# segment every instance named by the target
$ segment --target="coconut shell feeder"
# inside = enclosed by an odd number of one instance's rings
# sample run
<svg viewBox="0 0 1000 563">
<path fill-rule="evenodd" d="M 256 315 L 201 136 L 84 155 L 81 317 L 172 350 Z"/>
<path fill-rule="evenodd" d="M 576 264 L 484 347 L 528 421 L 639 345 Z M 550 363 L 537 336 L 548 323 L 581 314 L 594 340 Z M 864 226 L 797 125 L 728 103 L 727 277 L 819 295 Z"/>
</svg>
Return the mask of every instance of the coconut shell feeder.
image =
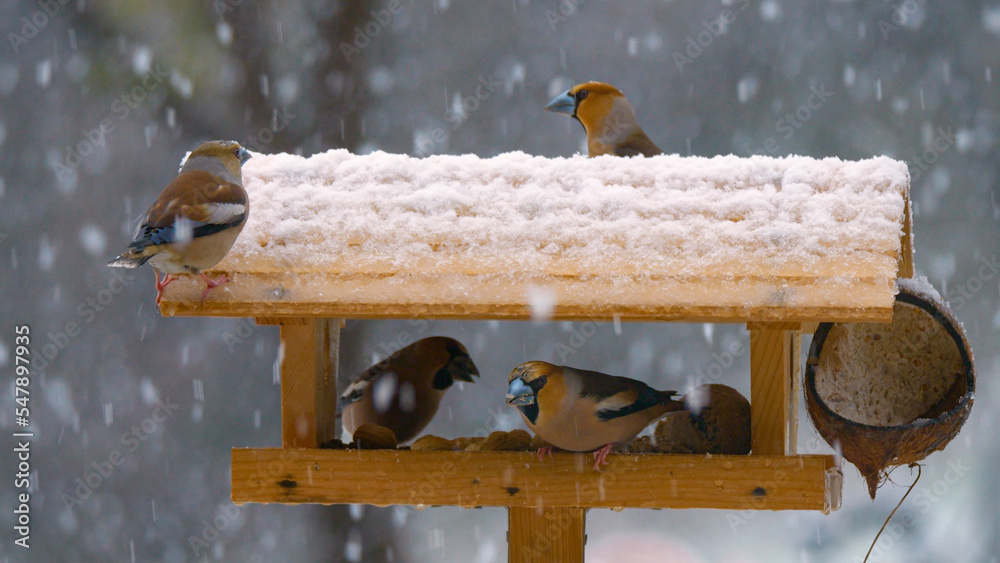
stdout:
<svg viewBox="0 0 1000 563">
<path fill-rule="evenodd" d="M 975 387 L 975 372 L 971 348 L 962 327 L 947 304 L 931 288 L 913 280 L 900 280 L 892 320 L 890 324 L 846 323 L 823 323 L 816 329 L 808 357 L 805 378 L 806 403 L 812 421 L 825 440 L 832 445 L 839 444 L 844 458 L 854 464 L 866 480 L 872 499 L 888 468 L 920 461 L 935 451 L 943 449 L 958 433 L 968 417 L 972 406 Z"/>
<path fill-rule="evenodd" d="M 670 413 L 659 421 L 654 432 L 655 444 L 653 450 L 664 453 L 709 454 L 748 454 L 751 449 L 751 407 L 747 399 L 734 388 L 719 384 L 706 384 L 695 389 L 684 398 L 691 410 Z"/>
</svg>

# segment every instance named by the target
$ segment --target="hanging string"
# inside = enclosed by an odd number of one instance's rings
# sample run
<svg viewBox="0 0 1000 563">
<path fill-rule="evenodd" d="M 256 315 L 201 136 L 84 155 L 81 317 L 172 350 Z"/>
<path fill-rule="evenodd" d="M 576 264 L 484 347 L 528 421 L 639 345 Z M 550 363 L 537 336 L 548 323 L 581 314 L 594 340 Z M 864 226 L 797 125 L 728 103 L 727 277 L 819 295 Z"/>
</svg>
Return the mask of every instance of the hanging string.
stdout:
<svg viewBox="0 0 1000 563">
<path fill-rule="evenodd" d="M 865 556 L 864 563 L 867 563 L 869 557 L 882 533 L 885 529 L 897 511 L 918 482 L 921 476 L 921 471 L 922 465 L 918 463 L 912 463 L 908 466 L 911 468 L 916 467 L 918 471 L 917 476 L 906 492 L 888 516 L 874 539 Z"/>
</svg>

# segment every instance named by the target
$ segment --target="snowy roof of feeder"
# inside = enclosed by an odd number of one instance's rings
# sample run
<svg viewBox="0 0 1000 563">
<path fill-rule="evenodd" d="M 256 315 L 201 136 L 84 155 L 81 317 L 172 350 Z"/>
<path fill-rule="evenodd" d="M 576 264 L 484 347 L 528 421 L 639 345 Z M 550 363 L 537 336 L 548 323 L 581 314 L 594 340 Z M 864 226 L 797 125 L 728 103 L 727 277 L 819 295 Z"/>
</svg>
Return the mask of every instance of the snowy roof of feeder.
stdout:
<svg viewBox="0 0 1000 563">
<path fill-rule="evenodd" d="M 230 273 L 233 282 L 214 291 L 202 307 L 196 281 L 175 282 L 165 293 L 163 314 L 260 316 L 437 317 L 524 318 L 550 308 L 554 318 L 612 317 L 641 320 L 887 320 L 891 314 L 897 270 L 911 250 L 905 234 L 909 177 L 905 163 L 882 157 L 854 162 L 803 157 L 685 157 L 666 155 L 649 158 L 547 158 L 512 152 L 487 159 L 471 155 L 420 158 L 379 152 L 365 156 L 333 149 L 310 157 L 256 154 L 242 168 L 251 204 L 249 220 L 231 252 L 214 270 Z"/>
</svg>

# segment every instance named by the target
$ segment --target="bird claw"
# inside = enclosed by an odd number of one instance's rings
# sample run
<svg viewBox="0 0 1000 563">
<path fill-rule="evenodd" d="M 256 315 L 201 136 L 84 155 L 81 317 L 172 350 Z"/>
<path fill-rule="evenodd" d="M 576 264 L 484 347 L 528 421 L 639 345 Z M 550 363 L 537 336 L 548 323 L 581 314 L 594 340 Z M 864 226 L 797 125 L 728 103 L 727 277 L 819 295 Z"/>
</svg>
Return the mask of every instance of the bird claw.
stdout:
<svg viewBox="0 0 1000 563">
<path fill-rule="evenodd" d="M 592 453 L 595 459 L 594 468 L 595 471 L 600 471 L 600 466 L 607 463 L 606 458 L 613 448 L 615 444 L 608 444 Z"/>
<path fill-rule="evenodd" d="M 227 283 L 229 281 L 228 276 L 224 274 L 217 279 L 213 280 L 203 273 L 199 273 L 200 277 L 206 282 L 206 288 L 203 290 L 201 298 L 201 304 L 203 305 L 211 289 Z"/>
<path fill-rule="evenodd" d="M 175 280 L 176 276 L 166 273 L 165 272 L 162 281 L 159 277 L 159 273 L 154 269 L 154 274 L 156 281 L 155 286 L 157 293 L 155 303 L 158 308 L 160 305 L 165 287 Z"/>
<path fill-rule="evenodd" d="M 539 458 L 539 461 L 543 461 L 544 457 L 546 454 L 553 458 L 553 453 L 557 448 L 550 446 L 546 446 L 538 449 L 537 453 Z"/>
</svg>

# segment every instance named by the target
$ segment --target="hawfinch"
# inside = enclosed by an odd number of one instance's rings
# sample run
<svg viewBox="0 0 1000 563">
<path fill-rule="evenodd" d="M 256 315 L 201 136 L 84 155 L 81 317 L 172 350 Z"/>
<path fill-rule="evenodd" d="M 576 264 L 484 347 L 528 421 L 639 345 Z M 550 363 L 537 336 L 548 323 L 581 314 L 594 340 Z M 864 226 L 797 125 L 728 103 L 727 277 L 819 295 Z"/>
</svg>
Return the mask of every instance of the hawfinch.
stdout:
<svg viewBox="0 0 1000 563">
<path fill-rule="evenodd" d="M 566 114 L 578 120 L 582 125 L 587 135 L 589 157 L 604 155 L 629 156 L 641 155 L 652 156 L 664 154 L 643 131 L 636 120 L 634 110 L 621 91 L 611 85 L 599 82 L 587 82 L 573 87 L 552 99 L 544 109 L 551 111 Z"/>
<path fill-rule="evenodd" d="M 242 185 L 241 166 L 250 156 L 249 152 L 234 141 L 209 141 L 198 146 L 185 160 L 178 175 L 164 190 L 147 212 L 136 236 L 128 245 L 128 251 L 108 263 L 109 267 L 137 268 L 148 262 L 153 266 L 156 277 L 156 304 L 160 303 L 164 288 L 175 279 L 177 274 L 199 274 L 207 285 L 201 296 L 203 301 L 211 289 L 229 281 L 225 275 L 214 280 L 200 272 L 217 264 L 229 251 L 246 222 L 249 209 L 248 197 Z M 158 271 L 165 272 L 161 281 Z"/>
<path fill-rule="evenodd" d="M 338 409 L 345 429 L 351 436 L 362 424 L 371 423 L 392 429 L 399 445 L 413 438 L 429 423 L 436 413 L 441 399 L 450 386 L 457 380 L 470 382 L 479 374 L 465 347 L 456 340 L 445 337 L 430 337 L 418 341 L 398 351 L 360 374 L 345 390 L 338 401 Z"/>
<path fill-rule="evenodd" d="M 683 403 L 672 398 L 677 394 L 672 391 L 658 391 L 637 380 L 531 360 L 518 366 L 510 373 L 506 402 L 519 410 L 529 428 L 543 440 L 560 449 L 577 452 L 594 451 L 596 471 L 603 462 L 614 445 L 625 443 L 636 437 L 646 426 L 670 412 L 684 409 Z"/>
</svg>

